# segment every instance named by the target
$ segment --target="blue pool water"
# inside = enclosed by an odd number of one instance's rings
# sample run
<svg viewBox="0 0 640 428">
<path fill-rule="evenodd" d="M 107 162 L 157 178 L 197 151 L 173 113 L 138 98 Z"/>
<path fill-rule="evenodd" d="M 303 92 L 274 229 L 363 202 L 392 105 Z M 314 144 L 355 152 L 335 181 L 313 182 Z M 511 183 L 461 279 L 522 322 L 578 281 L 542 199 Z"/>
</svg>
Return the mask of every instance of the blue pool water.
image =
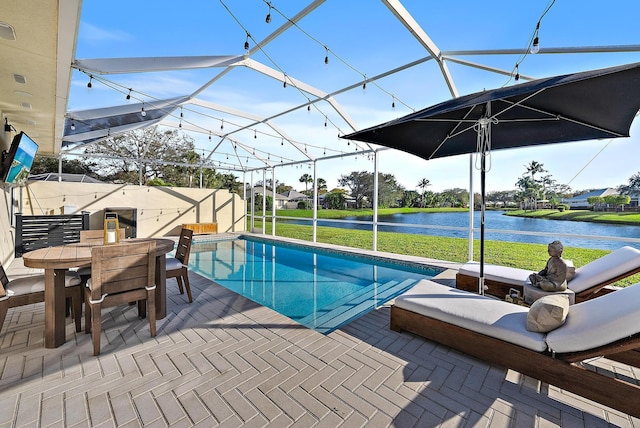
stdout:
<svg viewBox="0 0 640 428">
<path fill-rule="evenodd" d="M 357 257 L 345 254 L 306 247 L 268 243 L 245 239 L 193 244 L 189 265 L 192 270 L 239 294 L 260 304 L 271 308 L 305 326 L 326 334 L 382 305 L 410 288 L 421 279 L 430 279 L 442 270 L 438 268 L 410 267 L 403 264 Z"/>
</svg>

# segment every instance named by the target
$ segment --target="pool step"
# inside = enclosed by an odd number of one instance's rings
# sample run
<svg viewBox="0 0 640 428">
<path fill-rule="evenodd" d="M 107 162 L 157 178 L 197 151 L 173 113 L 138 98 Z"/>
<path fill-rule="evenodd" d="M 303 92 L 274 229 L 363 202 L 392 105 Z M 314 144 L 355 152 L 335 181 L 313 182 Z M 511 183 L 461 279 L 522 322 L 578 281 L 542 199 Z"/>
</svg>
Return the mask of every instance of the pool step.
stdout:
<svg viewBox="0 0 640 428">
<path fill-rule="evenodd" d="M 402 282 L 394 281 L 390 281 L 377 287 L 377 292 L 374 297 L 371 290 L 365 291 L 358 291 L 335 302 L 322 309 L 317 311 L 320 315 L 310 315 L 296 321 L 306 326 L 324 334 L 328 334 L 347 322 L 374 309 L 374 305 L 381 305 L 405 291 L 419 281 L 415 279 L 408 279 Z"/>
</svg>

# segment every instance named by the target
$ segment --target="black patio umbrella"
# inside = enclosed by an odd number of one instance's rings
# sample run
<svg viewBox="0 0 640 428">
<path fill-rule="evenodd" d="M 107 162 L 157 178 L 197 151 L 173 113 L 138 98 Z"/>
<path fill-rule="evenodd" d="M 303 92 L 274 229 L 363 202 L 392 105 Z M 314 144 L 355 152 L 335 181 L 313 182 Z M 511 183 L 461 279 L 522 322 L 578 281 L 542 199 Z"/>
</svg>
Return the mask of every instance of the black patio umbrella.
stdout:
<svg viewBox="0 0 640 428">
<path fill-rule="evenodd" d="M 540 79 L 521 84 L 476 93 L 452 99 L 392 121 L 347 135 L 342 138 L 367 142 L 397 149 L 428 159 L 477 152 L 480 156 L 481 176 L 480 272 L 479 291 L 484 293 L 484 229 L 486 156 L 492 150 L 556 143 L 608 138 L 628 137 L 631 124 L 640 107 L 640 63 L 626 65 Z"/>
</svg>

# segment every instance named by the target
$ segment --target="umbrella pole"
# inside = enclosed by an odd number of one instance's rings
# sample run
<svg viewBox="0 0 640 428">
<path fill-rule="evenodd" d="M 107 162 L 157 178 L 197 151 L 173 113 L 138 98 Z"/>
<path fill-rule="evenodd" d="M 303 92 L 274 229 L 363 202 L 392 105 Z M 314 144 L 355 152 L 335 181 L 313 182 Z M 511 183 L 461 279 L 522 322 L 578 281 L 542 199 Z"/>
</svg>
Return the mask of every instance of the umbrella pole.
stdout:
<svg viewBox="0 0 640 428">
<path fill-rule="evenodd" d="M 485 281 L 484 274 L 484 244 L 485 222 L 485 186 L 486 164 L 486 151 L 483 147 L 481 154 L 481 201 L 480 224 L 480 262 L 479 285 L 479 294 L 484 295 L 485 288 L 484 281 Z"/>
</svg>

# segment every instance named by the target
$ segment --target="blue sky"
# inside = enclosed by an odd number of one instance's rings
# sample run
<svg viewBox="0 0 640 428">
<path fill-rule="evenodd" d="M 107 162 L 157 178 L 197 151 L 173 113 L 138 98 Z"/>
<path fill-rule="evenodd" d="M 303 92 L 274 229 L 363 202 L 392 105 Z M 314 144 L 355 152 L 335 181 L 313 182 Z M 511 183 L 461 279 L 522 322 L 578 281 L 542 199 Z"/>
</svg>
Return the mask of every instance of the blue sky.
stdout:
<svg viewBox="0 0 640 428">
<path fill-rule="evenodd" d="M 334 97 L 358 128 L 377 125 L 452 97 L 435 61 L 429 61 L 369 84 L 363 91 L 360 81 L 425 57 L 429 54 L 407 31 L 380 0 L 328 0 L 293 27 L 250 58 L 328 93 L 351 84 L 358 87 Z M 264 22 L 269 8 L 264 0 L 204 0 L 137 2 L 114 0 L 108 2 L 84 1 L 76 57 L 80 59 L 95 58 L 228 55 L 241 55 L 248 30 L 251 49 L 309 3 L 272 0 L 271 23 Z M 635 119 L 630 138 L 575 143 L 493 152 L 487 180 L 487 190 L 511 190 L 531 160 L 539 161 L 559 183 L 568 184 L 575 190 L 619 186 L 640 169 L 637 161 L 640 141 L 640 119 Z M 526 48 L 538 21 L 551 1 L 427 2 L 423 0 L 405 0 L 401 2 L 441 51 Z M 556 2 L 541 21 L 539 35 L 541 48 L 625 45 L 640 44 L 640 28 L 637 24 L 640 1 L 622 0 L 609 3 L 565 0 Z M 133 99 L 149 101 L 191 94 L 220 73 L 221 69 L 193 70 L 101 76 L 114 85 L 94 84 L 92 89 L 86 88 L 87 76 L 79 72 L 74 72 L 69 104 L 70 111 L 125 104 L 124 88 L 133 88 Z M 199 94 L 198 98 L 262 118 L 283 110 L 305 105 L 309 98 L 304 92 L 241 66 L 235 68 Z M 355 152 L 356 147 L 337 137 L 352 130 L 328 104 L 320 101 L 308 112 L 306 106 L 272 121 L 313 156 Z M 469 186 L 470 157 L 466 155 L 429 161 L 388 149 L 379 154 L 379 171 L 392 174 L 408 189 L 414 189 L 421 178 L 430 179 L 433 191 Z M 528 55 L 519 66 L 520 74 L 537 78 L 640 61 L 640 52 Z M 223 166 L 238 158 L 244 165 L 252 150 L 277 164 L 303 155 L 263 124 L 232 135 L 249 148 L 247 153 L 225 140 L 211 158 Z M 251 122 L 219 112 L 184 106 L 184 120 L 202 132 L 192 133 L 199 151 L 206 153 L 220 140 L 215 136 L 224 120 L 224 133 Z M 448 62 L 459 95 L 506 85 L 508 77 Z M 318 176 L 326 179 L 330 188 L 337 186 L 337 177 L 352 171 L 373 170 L 372 161 L 363 155 L 318 162 Z M 470 62 L 511 71 L 521 55 L 460 56 Z M 276 179 L 303 191 L 300 175 L 314 172 L 307 166 L 276 168 Z M 324 65 L 325 45 L 329 50 L 329 65 Z M 260 162 L 249 159 L 248 167 L 257 167 Z M 207 130 L 215 131 L 210 142 Z M 180 111 L 171 120 L 177 123 Z"/>
</svg>

